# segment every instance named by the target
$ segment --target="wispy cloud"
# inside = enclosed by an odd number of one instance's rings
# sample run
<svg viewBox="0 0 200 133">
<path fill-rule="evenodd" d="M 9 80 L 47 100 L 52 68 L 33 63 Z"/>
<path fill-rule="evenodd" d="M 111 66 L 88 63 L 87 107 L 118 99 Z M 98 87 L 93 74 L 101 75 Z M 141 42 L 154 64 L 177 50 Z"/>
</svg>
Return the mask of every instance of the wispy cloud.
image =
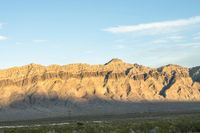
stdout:
<svg viewBox="0 0 200 133">
<path fill-rule="evenodd" d="M 33 42 L 38 43 L 43 43 L 49 41 L 45 39 L 34 39 Z"/>
<path fill-rule="evenodd" d="M 181 19 L 168 21 L 155 22 L 151 23 L 145 23 L 133 25 L 116 26 L 107 28 L 103 30 L 105 31 L 113 33 L 122 33 L 137 32 L 154 31 L 159 31 L 163 32 L 165 31 L 174 30 L 176 28 L 184 27 L 192 25 L 200 24 L 200 16 L 197 16 L 189 18 L 185 19 Z"/>
<path fill-rule="evenodd" d="M 182 42 L 184 40 L 184 36 L 177 35 L 173 35 L 171 36 L 160 38 L 158 38 L 152 41 L 151 43 L 154 44 L 162 44 L 171 43 L 175 43 Z"/>
<path fill-rule="evenodd" d="M 8 39 L 9 38 L 5 36 L 1 36 L 0 34 L 0 41 L 3 41 Z"/>
</svg>

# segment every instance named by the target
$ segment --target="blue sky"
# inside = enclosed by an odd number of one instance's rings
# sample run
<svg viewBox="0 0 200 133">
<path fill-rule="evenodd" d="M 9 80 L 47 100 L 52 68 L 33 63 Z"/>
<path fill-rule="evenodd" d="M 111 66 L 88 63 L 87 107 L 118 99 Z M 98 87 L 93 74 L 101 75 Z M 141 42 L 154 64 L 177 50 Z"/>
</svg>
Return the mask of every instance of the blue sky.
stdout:
<svg viewBox="0 0 200 133">
<path fill-rule="evenodd" d="M 44 65 L 55 64 L 84 63 L 97 64 L 106 62 L 113 58 L 120 58 L 129 63 L 136 63 L 149 66 L 156 67 L 168 64 L 177 64 L 189 67 L 200 65 L 200 4 L 200 0 L 111 0 L 28 0 L 0 0 L 0 68 L 5 68 L 15 66 L 19 66 L 31 63 L 43 64 Z"/>
</svg>

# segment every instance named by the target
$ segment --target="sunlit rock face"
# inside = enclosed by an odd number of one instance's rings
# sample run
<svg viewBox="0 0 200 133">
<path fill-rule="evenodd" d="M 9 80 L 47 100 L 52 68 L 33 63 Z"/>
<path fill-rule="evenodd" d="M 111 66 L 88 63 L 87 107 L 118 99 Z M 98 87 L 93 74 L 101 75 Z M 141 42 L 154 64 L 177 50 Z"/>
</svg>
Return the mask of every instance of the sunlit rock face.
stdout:
<svg viewBox="0 0 200 133">
<path fill-rule="evenodd" d="M 47 118 L 81 116 L 86 116 L 125 114 L 147 112 L 155 112 L 190 111 L 200 111 L 200 67 L 187 68 L 176 65 L 169 65 L 158 68 L 152 68 L 136 64 L 130 64 L 118 59 L 113 59 L 110 61 L 102 65 L 72 64 L 61 66 L 57 65 L 45 66 L 34 64 L 30 64 L 25 66 L 12 68 L 4 70 L 0 70 L 0 121 L 6 121 L 36 119 Z"/>
<path fill-rule="evenodd" d="M 158 68 L 151 68 L 135 64 L 128 64 L 119 59 L 114 59 L 103 65 L 73 64 L 61 66 L 58 65 L 44 66 L 33 64 L 20 67 L 16 67 L 4 70 L 0 70 L 0 108 L 11 106 L 23 106 L 48 103 L 53 101 L 55 103 L 64 103 L 68 100 L 83 102 L 93 99 L 116 101 L 134 102 L 139 101 L 200 101 L 200 67 L 191 68 L 187 68 L 176 65 L 169 65 Z"/>
</svg>

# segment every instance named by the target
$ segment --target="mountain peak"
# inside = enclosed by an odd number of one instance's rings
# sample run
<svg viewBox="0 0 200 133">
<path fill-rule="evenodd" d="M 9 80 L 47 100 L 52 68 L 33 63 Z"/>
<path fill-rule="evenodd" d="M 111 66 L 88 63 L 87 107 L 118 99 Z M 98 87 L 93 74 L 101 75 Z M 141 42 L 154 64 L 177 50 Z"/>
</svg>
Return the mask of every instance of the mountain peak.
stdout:
<svg viewBox="0 0 200 133">
<path fill-rule="evenodd" d="M 114 58 L 112 59 L 104 65 L 115 64 L 123 64 L 124 63 L 123 60 L 122 60 L 118 58 Z"/>
</svg>

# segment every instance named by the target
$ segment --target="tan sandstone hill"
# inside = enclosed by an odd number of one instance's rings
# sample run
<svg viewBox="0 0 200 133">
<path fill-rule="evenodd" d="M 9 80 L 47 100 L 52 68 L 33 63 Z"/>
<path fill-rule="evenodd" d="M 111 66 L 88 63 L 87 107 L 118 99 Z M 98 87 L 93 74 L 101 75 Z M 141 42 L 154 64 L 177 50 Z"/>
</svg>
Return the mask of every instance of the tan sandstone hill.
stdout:
<svg viewBox="0 0 200 133">
<path fill-rule="evenodd" d="M 106 64 L 100 65 L 76 64 L 72 64 L 61 66 L 57 65 L 45 66 L 34 64 L 32 64 L 20 67 L 16 67 L 4 70 L 0 70 L 0 121 L 36 119 L 55 117 L 84 116 L 123 114 L 147 112 L 190 111 L 200 111 L 200 67 L 187 68 L 176 65 L 169 65 L 158 68 L 151 68 L 136 64 L 128 64 L 119 59 L 113 59 Z"/>
<path fill-rule="evenodd" d="M 48 67 L 35 64 L 32 64 L 20 67 L 16 67 L 4 70 L 0 70 L 0 103 L 1 107 L 9 106 L 17 101 L 21 101 L 27 104 L 36 104 L 45 99 L 55 100 L 58 99 L 60 100 L 73 99 L 80 101 L 85 101 L 93 98 L 97 98 L 105 100 L 124 101 L 190 101 L 200 101 L 200 67 L 191 68 L 191 69 L 175 65 L 169 65 L 158 68 L 151 68 L 135 64 L 128 64 L 119 59 L 114 59 L 103 65 L 74 64 L 61 66 L 57 65 L 46 66 Z"/>
</svg>

